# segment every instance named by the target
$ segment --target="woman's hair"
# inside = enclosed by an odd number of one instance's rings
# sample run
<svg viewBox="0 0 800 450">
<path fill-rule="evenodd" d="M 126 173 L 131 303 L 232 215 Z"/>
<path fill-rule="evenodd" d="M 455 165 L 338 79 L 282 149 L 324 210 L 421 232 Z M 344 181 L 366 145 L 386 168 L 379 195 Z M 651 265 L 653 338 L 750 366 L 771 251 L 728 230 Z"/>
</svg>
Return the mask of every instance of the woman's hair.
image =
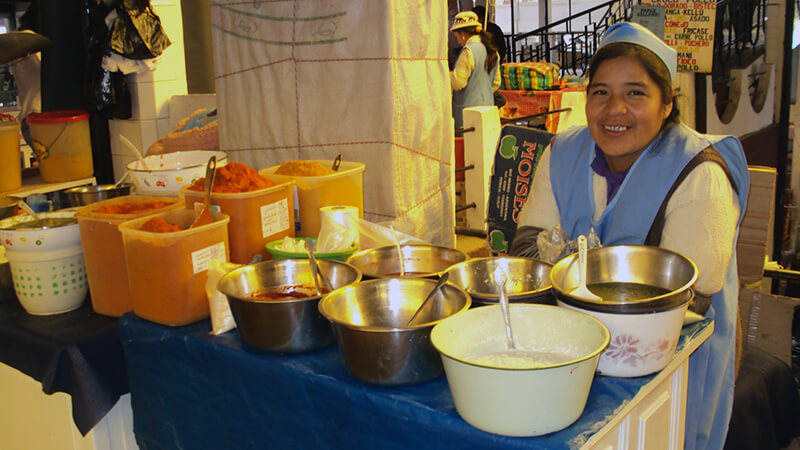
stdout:
<svg viewBox="0 0 800 450">
<path fill-rule="evenodd" d="M 491 73 L 492 70 L 498 62 L 498 50 L 494 44 L 493 40 L 493 36 L 484 29 L 479 32 L 476 32 L 476 27 L 468 27 L 457 30 L 468 34 L 471 36 L 477 34 L 479 35 L 482 43 L 486 49 L 486 60 L 484 65 L 487 73 Z"/>
<path fill-rule="evenodd" d="M 672 102 L 672 111 L 666 119 L 664 124 L 678 124 L 679 112 L 673 93 L 670 75 L 666 66 L 653 52 L 639 45 L 622 42 L 614 42 L 601 48 L 592 56 L 588 70 L 589 86 L 602 62 L 624 56 L 632 56 L 640 62 L 648 75 L 658 87 L 662 98 L 662 103 L 666 105 Z"/>
</svg>

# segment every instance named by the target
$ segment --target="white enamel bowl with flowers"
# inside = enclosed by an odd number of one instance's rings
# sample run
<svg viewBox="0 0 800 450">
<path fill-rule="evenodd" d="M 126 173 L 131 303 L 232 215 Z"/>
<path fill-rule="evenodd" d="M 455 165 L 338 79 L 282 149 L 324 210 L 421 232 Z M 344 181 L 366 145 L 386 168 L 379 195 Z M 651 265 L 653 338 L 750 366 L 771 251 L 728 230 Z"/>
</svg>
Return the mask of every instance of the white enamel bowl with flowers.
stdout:
<svg viewBox="0 0 800 450">
<path fill-rule="evenodd" d="M 666 249 L 649 246 L 620 245 L 592 248 L 587 253 L 587 285 L 597 295 L 600 284 L 610 287 L 599 301 L 575 296 L 572 291 L 578 284 L 578 259 L 576 254 L 565 257 L 554 265 L 550 273 L 553 293 L 559 306 L 587 313 L 602 321 L 611 330 L 611 341 L 608 348 L 601 356 L 598 371 L 604 375 L 622 377 L 635 377 L 647 375 L 661 370 L 671 361 L 679 339 L 685 313 L 694 295 L 691 288 L 698 276 L 697 267 L 690 259 Z"/>
</svg>

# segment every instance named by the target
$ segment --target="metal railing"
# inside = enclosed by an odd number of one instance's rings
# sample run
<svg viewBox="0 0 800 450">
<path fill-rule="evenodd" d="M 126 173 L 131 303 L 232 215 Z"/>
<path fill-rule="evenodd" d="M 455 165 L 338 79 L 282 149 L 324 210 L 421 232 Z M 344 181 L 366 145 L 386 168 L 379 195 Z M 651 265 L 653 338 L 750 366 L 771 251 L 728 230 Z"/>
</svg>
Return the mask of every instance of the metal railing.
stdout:
<svg viewBox="0 0 800 450">
<path fill-rule="evenodd" d="M 714 43 L 714 65 L 713 72 L 715 81 L 724 82 L 725 75 L 733 68 L 740 68 L 748 65 L 757 57 L 764 53 L 766 37 L 766 0 L 722 0 L 717 2 L 716 19 Z"/>
<path fill-rule="evenodd" d="M 592 54 L 596 51 L 598 41 L 607 28 L 617 22 L 629 20 L 633 0 L 611 0 L 529 32 L 512 36 L 506 36 L 509 60 L 517 62 L 532 61 L 546 61 L 558 64 L 563 75 L 582 75 L 588 64 Z"/>
<path fill-rule="evenodd" d="M 513 35 L 506 35 L 507 60 L 516 62 L 533 61 L 544 61 L 556 63 L 561 69 L 562 76 L 583 74 L 603 33 L 614 23 L 629 20 L 634 0 L 611 0 L 529 32 Z M 721 0 L 717 2 L 714 50 L 714 80 L 723 84 L 731 68 L 743 67 L 763 53 L 766 37 L 766 0 Z"/>
</svg>

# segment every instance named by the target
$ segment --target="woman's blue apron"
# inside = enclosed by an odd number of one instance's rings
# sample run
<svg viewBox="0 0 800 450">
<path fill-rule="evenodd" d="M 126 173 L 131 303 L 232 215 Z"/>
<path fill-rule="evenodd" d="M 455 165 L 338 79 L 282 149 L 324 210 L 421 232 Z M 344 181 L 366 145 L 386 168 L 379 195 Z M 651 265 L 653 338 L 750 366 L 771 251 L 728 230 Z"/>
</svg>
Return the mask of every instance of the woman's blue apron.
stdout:
<svg viewBox="0 0 800 450">
<path fill-rule="evenodd" d="M 595 143 L 586 127 L 573 128 L 556 136 L 551 148 L 551 181 L 563 228 L 573 239 L 593 227 L 604 245 L 643 245 L 661 204 L 680 173 L 689 161 L 702 150 L 711 146 L 722 156 L 736 185 L 740 207 L 738 226 L 744 213 L 749 189 L 749 176 L 744 152 L 738 140 L 734 137 L 702 135 L 681 123 L 666 128 L 639 157 L 630 169 L 616 195 L 607 206 L 599 221 L 593 221 L 594 203 L 591 163 L 595 155 Z M 715 320 L 715 328 L 712 336 L 690 357 L 686 414 L 685 449 L 721 449 L 725 441 L 733 401 L 736 327 L 738 303 L 738 285 L 735 239 L 722 290 L 712 296 L 712 303 L 705 316 Z"/>
</svg>

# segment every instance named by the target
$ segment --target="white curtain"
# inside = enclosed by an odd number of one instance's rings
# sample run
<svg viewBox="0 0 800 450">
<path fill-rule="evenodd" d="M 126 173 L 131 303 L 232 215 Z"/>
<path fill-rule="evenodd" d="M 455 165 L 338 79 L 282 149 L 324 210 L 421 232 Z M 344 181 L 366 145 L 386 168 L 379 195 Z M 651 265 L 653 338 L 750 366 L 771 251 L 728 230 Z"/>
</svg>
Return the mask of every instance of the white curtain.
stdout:
<svg viewBox="0 0 800 450">
<path fill-rule="evenodd" d="M 414 222 L 417 237 L 438 244 L 455 246 L 453 129 L 447 59 L 447 4 L 445 0 L 415 1 L 370 0 L 262 1 L 218 0 L 211 4 L 216 87 L 220 126 L 220 146 L 232 160 L 246 163 L 257 170 L 292 159 L 334 159 L 339 153 L 347 160 L 364 162 L 364 218 L 374 222 L 403 218 Z"/>
</svg>

